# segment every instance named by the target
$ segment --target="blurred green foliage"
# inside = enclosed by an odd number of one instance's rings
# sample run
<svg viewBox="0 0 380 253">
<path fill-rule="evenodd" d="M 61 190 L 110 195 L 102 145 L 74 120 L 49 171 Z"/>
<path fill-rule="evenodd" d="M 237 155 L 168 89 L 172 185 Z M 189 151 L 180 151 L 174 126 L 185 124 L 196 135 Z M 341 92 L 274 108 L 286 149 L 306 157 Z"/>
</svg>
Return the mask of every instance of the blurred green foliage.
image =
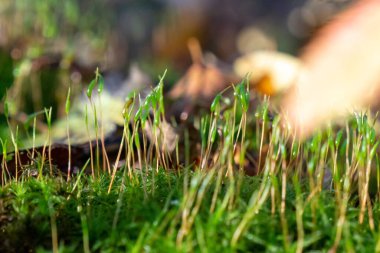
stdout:
<svg viewBox="0 0 380 253">
<path fill-rule="evenodd" d="M 11 32 L 7 29 L 9 33 L 7 35 L 11 38 L 21 38 L 33 34 L 34 37 L 41 37 L 50 39 L 70 35 L 75 36 L 78 32 L 87 34 L 94 38 L 99 37 L 107 33 L 108 23 L 111 16 L 106 10 L 105 6 L 108 1 L 96 0 L 86 1 L 68 0 L 63 1 L 57 0 L 36 0 L 32 1 L 18 0 L 1 0 L 0 7 L 1 20 L 12 26 Z"/>
<path fill-rule="evenodd" d="M 11 57 L 2 51 L 0 49 L 0 100 L 1 102 L 6 93 L 7 89 L 9 89 L 13 83 L 14 79 L 13 74 L 13 61 Z M 3 113 L 0 113 L 0 138 L 3 138 L 8 136 L 9 132 L 5 116 Z"/>
<path fill-rule="evenodd" d="M 0 101 L 4 96 L 6 92 L 6 91 L 13 83 L 14 78 L 13 77 L 13 62 L 12 58 L 8 55 L 1 51 L 0 52 L 0 67 L 1 65 L 0 72 Z"/>
<path fill-rule="evenodd" d="M 51 107 L 53 108 L 53 118 L 57 117 L 60 107 L 69 84 L 73 84 L 71 78 L 73 62 L 77 60 L 78 54 L 84 64 L 91 72 L 92 64 L 99 62 L 106 49 L 113 18 L 111 11 L 107 6 L 112 4 L 108 1 L 96 0 L 35 0 L 31 1 L 19 0 L 1 0 L 0 5 L 0 101 L 3 101 L 6 91 L 10 88 L 7 99 L 15 109 L 11 112 L 24 112 L 28 114 Z M 8 139 L 9 130 L 6 121 L 1 109 L 2 105 L 0 103 L 0 138 Z M 82 83 L 86 82 L 82 75 L 75 84 L 78 92 Z"/>
</svg>

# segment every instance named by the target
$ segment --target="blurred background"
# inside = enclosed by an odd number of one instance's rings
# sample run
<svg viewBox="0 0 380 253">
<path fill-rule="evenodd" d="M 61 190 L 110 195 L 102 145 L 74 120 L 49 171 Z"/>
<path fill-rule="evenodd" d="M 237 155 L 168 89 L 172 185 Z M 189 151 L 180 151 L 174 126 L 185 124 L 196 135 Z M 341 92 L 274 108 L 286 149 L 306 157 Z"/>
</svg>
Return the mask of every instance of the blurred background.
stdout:
<svg viewBox="0 0 380 253">
<path fill-rule="evenodd" d="M 347 0 L 298 0 L 286 1 L 264 0 L 241 0 L 237 1 L 219 0 L 32 0 L 0 0 L 0 97 L 3 98 L 7 89 L 7 101 L 9 101 L 9 110 L 16 120 L 22 123 L 31 113 L 52 107 L 53 120 L 64 116 L 64 102 L 66 98 L 68 87 L 72 87 L 73 96 L 81 94 L 90 81 L 94 78 L 94 72 L 97 66 L 105 78 L 108 89 L 116 89 L 136 71 L 148 78 L 141 79 L 148 83 L 168 68 L 165 86 L 169 89 L 183 74 L 192 62 L 187 43 L 190 38 L 196 38 L 204 52 L 208 52 L 224 63 L 230 64 L 239 56 L 258 50 L 275 50 L 295 55 L 299 53 L 317 29 L 352 2 Z M 4 114 L 4 106 L 1 102 L 0 111 L 0 137 L 7 136 L 8 129 Z"/>
</svg>

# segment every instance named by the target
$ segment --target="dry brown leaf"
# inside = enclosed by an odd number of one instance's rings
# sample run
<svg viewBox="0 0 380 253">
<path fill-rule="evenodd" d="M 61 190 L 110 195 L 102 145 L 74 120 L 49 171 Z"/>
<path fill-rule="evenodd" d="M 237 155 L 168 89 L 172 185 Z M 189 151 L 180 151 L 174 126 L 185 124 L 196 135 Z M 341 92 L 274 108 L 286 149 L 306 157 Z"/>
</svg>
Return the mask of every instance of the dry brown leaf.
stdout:
<svg viewBox="0 0 380 253">
<path fill-rule="evenodd" d="M 194 63 L 189 68 L 185 74 L 175 85 L 173 89 L 169 92 L 168 97 L 175 101 L 170 114 L 176 116 L 181 116 L 181 119 L 186 120 L 189 114 L 194 111 L 194 108 L 198 106 L 208 108 L 215 96 L 233 82 L 237 82 L 239 79 L 228 70 L 218 67 L 216 63 L 209 63 L 204 61 L 199 45 L 196 41 L 192 40 L 189 42 L 189 46 Z"/>
<path fill-rule="evenodd" d="M 178 81 L 173 89 L 169 94 L 170 98 L 177 99 L 181 97 L 185 97 L 192 101 L 201 100 L 199 99 L 211 100 L 217 93 L 225 88 L 229 84 L 229 78 L 224 74 L 216 67 L 211 65 L 211 66 L 196 63 L 191 66 L 183 77 Z"/>
</svg>

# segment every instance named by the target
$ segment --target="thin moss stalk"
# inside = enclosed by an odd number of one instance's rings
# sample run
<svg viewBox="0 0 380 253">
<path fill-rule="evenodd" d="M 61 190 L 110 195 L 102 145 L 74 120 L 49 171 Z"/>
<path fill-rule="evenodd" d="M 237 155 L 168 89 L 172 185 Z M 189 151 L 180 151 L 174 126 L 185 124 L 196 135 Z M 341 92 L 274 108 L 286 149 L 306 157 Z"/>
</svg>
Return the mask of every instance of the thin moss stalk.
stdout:
<svg viewBox="0 0 380 253">
<path fill-rule="evenodd" d="M 91 136 L 89 128 L 88 115 L 87 105 L 86 104 L 85 111 L 85 121 L 86 129 L 88 137 L 88 139 L 90 150 L 90 154 L 91 174 L 94 180 L 95 176 L 94 161 L 93 148 Z"/>
<path fill-rule="evenodd" d="M 70 129 L 70 118 L 69 116 L 71 103 L 70 99 L 71 91 L 71 87 L 69 86 L 67 95 L 66 100 L 65 108 L 66 118 L 66 129 L 67 133 L 68 151 L 68 156 L 67 175 L 67 181 L 70 181 L 71 177 L 71 148 Z"/>
</svg>

